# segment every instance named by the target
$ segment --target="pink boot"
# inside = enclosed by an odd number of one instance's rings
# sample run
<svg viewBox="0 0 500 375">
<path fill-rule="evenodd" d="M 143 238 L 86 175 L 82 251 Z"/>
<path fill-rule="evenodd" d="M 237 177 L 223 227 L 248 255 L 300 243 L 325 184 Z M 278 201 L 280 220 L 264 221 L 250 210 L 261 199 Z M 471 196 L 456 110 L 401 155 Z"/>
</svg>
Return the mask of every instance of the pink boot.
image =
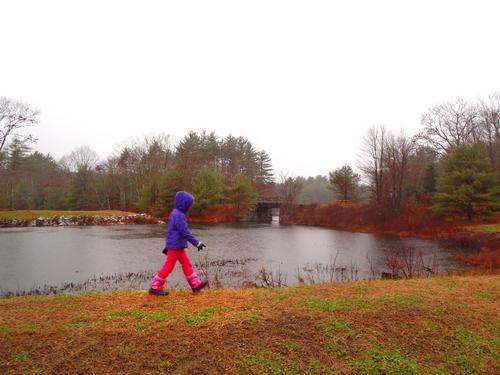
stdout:
<svg viewBox="0 0 500 375">
<path fill-rule="evenodd" d="M 151 287 L 149 290 L 150 295 L 151 294 L 158 295 L 166 295 L 169 293 L 164 291 L 163 292 L 163 287 L 166 281 L 166 279 L 159 277 L 161 276 L 156 275 L 153 280 Z"/>
<path fill-rule="evenodd" d="M 200 280 L 196 273 L 193 272 L 192 274 L 186 277 L 187 280 L 193 292 L 197 292 L 201 290 L 207 286 L 208 284 L 208 280 Z"/>
</svg>

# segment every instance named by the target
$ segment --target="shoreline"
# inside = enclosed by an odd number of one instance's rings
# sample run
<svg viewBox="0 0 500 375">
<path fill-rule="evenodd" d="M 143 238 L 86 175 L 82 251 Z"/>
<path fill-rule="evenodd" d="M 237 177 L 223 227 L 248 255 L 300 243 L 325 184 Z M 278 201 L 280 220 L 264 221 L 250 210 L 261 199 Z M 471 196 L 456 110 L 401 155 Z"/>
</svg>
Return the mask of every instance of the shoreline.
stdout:
<svg viewBox="0 0 500 375">
<path fill-rule="evenodd" d="M 104 226 L 119 225 L 142 224 L 164 224 L 164 222 L 151 215 L 142 213 L 140 214 L 118 215 L 105 216 L 97 215 L 92 216 L 82 215 L 58 215 L 47 217 L 30 218 L 26 219 L 22 218 L 0 218 L 0 228 L 31 227 L 52 227 L 75 226 Z"/>
</svg>

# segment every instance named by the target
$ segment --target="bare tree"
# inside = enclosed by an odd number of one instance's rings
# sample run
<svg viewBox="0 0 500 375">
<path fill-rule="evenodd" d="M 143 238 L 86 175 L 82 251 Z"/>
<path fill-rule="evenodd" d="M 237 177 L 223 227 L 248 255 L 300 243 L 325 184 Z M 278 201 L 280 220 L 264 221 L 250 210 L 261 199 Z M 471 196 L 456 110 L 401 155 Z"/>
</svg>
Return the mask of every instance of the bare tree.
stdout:
<svg viewBox="0 0 500 375">
<path fill-rule="evenodd" d="M 361 160 L 359 166 L 360 170 L 364 173 L 367 178 L 372 191 L 373 196 L 378 203 L 382 203 L 383 197 L 384 172 L 385 166 L 385 151 L 387 131 L 384 126 L 370 128 L 363 140 L 363 145 L 361 151 Z"/>
<path fill-rule="evenodd" d="M 421 122 L 424 128 L 420 136 L 439 153 L 446 153 L 451 149 L 455 147 L 479 140 L 478 121 L 478 112 L 475 106 L 461 99 L 456 100 L 442 105 L 438 105 L 430 109 L 422 117 Z"/>
<path fill-rule="evenodd" d="M 387 135 L 385 150 L 386 179 L 386 184 L 387 192 L 383 195 L 387 196 L 390 207 L 394 210 L 398 210 L 402 202 L 404 181 L 407 175 L 410 157 L 415 150 L 416 142 L 416 137 L 409 137 L 402 132 L 397 136 L 391 133 Z"/>
<path fill-rule="evenodd" d="M 14 101 L 5 97 L 0 97 L 0 154 L 5 145 L 9 136 L 13 136 L 21 141 L 34 142 L 35 138 L 31 135 L 26 135 L 19 132 L 21 129 L 38 124 L 39 109 L 35 109 L 24 103 L 19 101 Z"/>
<path fill-rule="evenodd" d="M 482 141 L 484 142 L 487 148 L 488 154 L 493 166 L 498 170 L 500 167 L 500 92 L 498 92 L 489 96 L 488 100 L 484 100 L 479 103 L 478 107 L 479 127 Z"/>
<path fill-rule="evenodd" d="M 409 137 L 402 132 L 398 135 L 395 135 L 381 126 L 377 128 L 370 128 L 364 139 L 364 144 L 362 150 L 361 161 L 359 166 L 367 179 L 372 192 L 372 197 L 377 203 L 393 210 L 398 210 L 403 201 L 403 189 L 408 172 L 408 168 L 410 157 L 414 153 L 417 142 L 417 137 Z"/>
<path fill-rule="evenodd" d="M 161 133 L 161 134 L 144 137 L 142 140 L 138 139 L 133 140 L 131 145 L 124 148 L 118 156 L 118 164 L 122 171 L 127 174 L 128 178 L 131 182 L 133 189 L 137 195 L 145 185 L 153 178 L 158 178 L 161 173 L 168 167 L 173 164 L 174 159 L 173 142 L 171 135 Z"/>
<path fill-rule="evenodd" d="M 61 159 L 60 164 L 63 168 L 72 171 L 78 171 L 82 170 L 87 171 L 93 170 L 97 165 L 99 161 L 99 155 L 93 150 L 87 146 L 80 146 L 73 150 L 70 154 L 65 156 Z"/>
<path fill-rule="evenodd" d="M 292 177 L 282 174 L 281 174 L 280 178 L 280 182 L 277 186 L 281 202 L 286 205 L 291 205 L 296 203 L 298 197 L 303 187 L 303 180 L 298 177 Z"/>
</svg>

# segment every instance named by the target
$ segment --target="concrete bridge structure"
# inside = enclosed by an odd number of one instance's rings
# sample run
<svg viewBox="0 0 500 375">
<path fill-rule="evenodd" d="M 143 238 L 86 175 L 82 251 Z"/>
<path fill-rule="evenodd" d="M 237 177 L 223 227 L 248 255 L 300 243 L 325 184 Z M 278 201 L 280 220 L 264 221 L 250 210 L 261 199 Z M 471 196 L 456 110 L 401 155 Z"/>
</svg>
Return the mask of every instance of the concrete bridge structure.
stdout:
<svg viewBox="0 0 500 375">
<path fill-rule="evenodd" d="M 279 217 L 280 213 L 281 202 L 277 201 L 265 200 L 267 201 L 261 201 L 256 203 L 249 211 L 247 215 L 247 221 L 264 222 L 271 222 L 274 215 Z"/>
</svg>

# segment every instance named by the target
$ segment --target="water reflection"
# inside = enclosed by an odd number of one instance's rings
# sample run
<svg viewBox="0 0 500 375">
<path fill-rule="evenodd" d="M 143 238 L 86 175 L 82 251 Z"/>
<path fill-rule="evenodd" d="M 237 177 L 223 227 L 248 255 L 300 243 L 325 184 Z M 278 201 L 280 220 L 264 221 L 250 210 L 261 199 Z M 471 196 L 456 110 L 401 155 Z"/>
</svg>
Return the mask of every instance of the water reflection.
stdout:
<svg viewBox="0 0 500 375">
<path fill-rule="evenodd" d="M 127 226 L 44 228 L 12 228 L 0 230 L 0 293 L 16 291 L 46 284 L 57 285 L 67 282 L 82 282 L 95 276 L 143 272 L 154 273 L 162 264 L 164 257 L 161 253 L 164 242 L 165 225 L 131 225 Z M 428 258 L 437 253 L 441 271 L 462 266 L 451 258 L 459 252 L 437 242 L 361 233 L 355 233 L 305 226 L 285 226 L 274 222 L 270 224 L 252 224 L 192 225 L 193 232 L 209 246 L 205 254 L 211 259 L 254 259 L 245 265 L 247 274 L 256 273 L 260 268 L 279 269 L 286 274 L 288 283 L 295 283 L 297 268 L 310 264 L 331 262 L 334 258 L 337 265 L 356 265 L 359 270 L 359 278 L 370 277 L 369 257 L 380 270 L 384 265 L 384 248 L 411 246 Z M 169 280 L 170 286 L 184 285 L 181 269 L 177 267 Z M 202 255 L 191 248 L 189 254 L 193 262 L 202 261 Z"/>
</svg>

